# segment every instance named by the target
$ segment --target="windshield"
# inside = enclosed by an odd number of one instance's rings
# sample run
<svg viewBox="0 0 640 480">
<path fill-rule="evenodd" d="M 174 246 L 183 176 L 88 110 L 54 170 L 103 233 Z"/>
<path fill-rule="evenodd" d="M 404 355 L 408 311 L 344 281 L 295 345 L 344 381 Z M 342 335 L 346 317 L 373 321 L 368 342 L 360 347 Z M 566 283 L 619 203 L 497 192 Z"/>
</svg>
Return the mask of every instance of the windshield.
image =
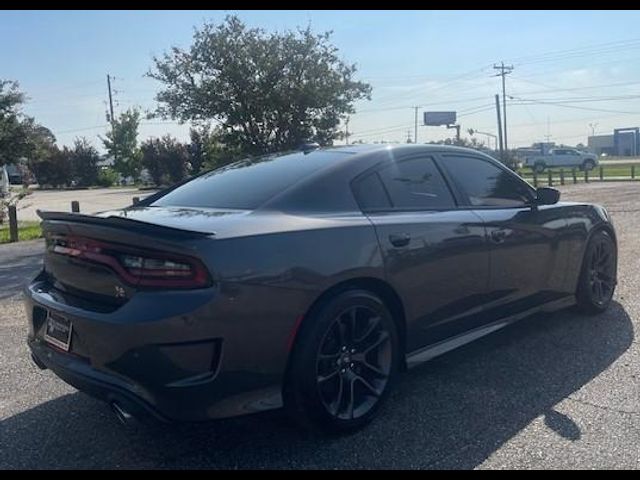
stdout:
<svg viewBox="0 0 640 480">
<path fill-rule="evenodd" d="M 151 204 L 151 206 L 172 206 L 237 209 L 255 209 L 282 191 L 318 171 L 344 159 L 349 153 L 327 150 L 321 150 L 307 153 L 299 152 L 283 155 L 271 155 L 237 162 L 202 175 L 178 187 Z"/>
</svg>

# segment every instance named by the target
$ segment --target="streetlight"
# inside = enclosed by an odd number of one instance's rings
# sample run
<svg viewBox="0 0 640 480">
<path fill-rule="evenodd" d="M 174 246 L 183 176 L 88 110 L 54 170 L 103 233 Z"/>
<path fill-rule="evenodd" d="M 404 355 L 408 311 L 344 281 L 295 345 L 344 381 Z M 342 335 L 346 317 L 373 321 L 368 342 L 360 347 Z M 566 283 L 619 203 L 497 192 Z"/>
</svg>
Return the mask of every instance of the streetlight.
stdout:
<svg viewBox="0 0 640 480">
<path fill-rule="evenodd" d="M 591 136 L 595 136 L 595 129 L 599 124 L 596 122 L 592 123 L 590 123 L 588 124 L 591 129 Z"/>
<path fill-rule="evenodd" d="M 494 139 L 495 150 L 496 149 L 497 151 L 497 136 L 491 133 L 475 130 L 471 128 L 467 130 L 470 135 L 472 136 L 477 133 L 477 134 L 481 134 Z M 490 141 L 489 142 L 489 148 L 491 148 Z"/>
</svg>

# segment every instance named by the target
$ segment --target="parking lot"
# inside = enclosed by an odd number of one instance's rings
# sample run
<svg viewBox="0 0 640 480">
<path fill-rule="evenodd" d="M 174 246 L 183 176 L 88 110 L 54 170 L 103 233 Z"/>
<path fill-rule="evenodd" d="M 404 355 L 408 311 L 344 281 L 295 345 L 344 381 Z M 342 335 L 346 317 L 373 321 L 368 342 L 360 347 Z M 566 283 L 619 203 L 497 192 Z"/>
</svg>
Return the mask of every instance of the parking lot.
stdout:
<svg viewBox="0 0 640 480">
<path fill-rule="evenodd" d="M 135 196 L 142 198 L 153 193 L 152 191 L 129 187 L 109 188 L 66 190 L 36 190 L 19 202 L 18 219 L 22 221 L 39 221 L 37 210 L 71 211 L 71 201 L 79 201 L 81 213 L 88 213 L 120 208 L 131 204 Z"/>
<path fill-rule="evenodd" d="M 569 311 L 527 319 L 403 374 L 379 418 L 364 430 L 349 436 L 325 437 L 304 433 L 287 423 L 280 411 L 209 423 L 131 429 L 120 425 L 106 405 L 72 389 L 47 371 L 39 371 L 30 361 L 25 341 L 26 327 L 19 286 L 38 269 L 42 241 L 0 246 L 0 412 L 0 468 L 465 468 L 521 468 L 640 469 L 640 348 L 635 336 L 640 320 L 640 182 L 610 183 L 560 186 L 564 200 L 583 200 L 605 204 L 612 216 L 619 236 L 619 281 L 613 306 L 603 315 L 588 317 Z"/>
</svg>

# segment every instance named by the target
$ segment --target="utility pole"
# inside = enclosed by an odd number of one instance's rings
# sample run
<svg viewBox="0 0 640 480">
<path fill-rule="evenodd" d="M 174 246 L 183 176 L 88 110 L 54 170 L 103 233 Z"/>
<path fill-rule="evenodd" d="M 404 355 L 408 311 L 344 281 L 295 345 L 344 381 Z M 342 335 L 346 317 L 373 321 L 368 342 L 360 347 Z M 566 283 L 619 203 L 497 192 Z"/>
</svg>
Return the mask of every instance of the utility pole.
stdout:
<svg viewBox="0 0 640 480">
<path fill-rule="evenodd" d="M 497 93 L 495 96 L 497 119 L 498 135 L 499 143 L 500 159 L 504 159 L 503 141 L 502 132 L 502 125 L 500 113 L 500 103 L 499 96 Z"/>
<path fill-rule="evenodd" d="M 115 144 L 115 135 L 114 128 L 115 122 L 113 104 L 111 84 L 111 78 L 109 74 L 107 74 L 107 80 L 109 103 L 110 116 L 110 120 L 112 135 L 113 147 L 113 153 L 114 161 L 117 165 L 117 147 Z"/>
<path fill-rule="evenodd" d="M 111 78 L 109 74 L 107 74 L 108 98 L 109 97 L 110 118 L 110 122 L 113 127 L 114 120 L 113 99 L 112 99 Z"/>
<path fill-rule="evenodd" d="M 503 147 L 505 151 L 508 150 L 507 133 L 507 124 L 506 101 L 506 92 L 505 77 L 513 71 L 513 66 L 509 65 L 505 65 L 502 61 L 500 65 L 494 64 L 493 68 L 501 72 L 494 76 L 502 76 L 502 85 L 503 107 L 504 136 L 504 143 Z"/>
<path fill-rule="evenodd" d="M 350 119 L 350 117 L 347 117 L 345 123 L 345 134 L 346 144 L 349 145 L 349 132 L 348 128 Z"/>
<path fill-rule="evenodd" d="M 420 108 L 419 106 L 415 106 L 414 108 L 415 112 L 415 117 L 414 136 L 414 144 L 417 144 L 418 136 L 418 109 Z"/>
<path fill-rule="evenodd" d="M 545 138 L 547 145 L 550 141 L 551 136 L 550 133 L 550 117 L 547 117 L 547 135 L 546 133 Z M 544 149 L 543 151 L 546 151 L 546 145 Z"/>
</svg>

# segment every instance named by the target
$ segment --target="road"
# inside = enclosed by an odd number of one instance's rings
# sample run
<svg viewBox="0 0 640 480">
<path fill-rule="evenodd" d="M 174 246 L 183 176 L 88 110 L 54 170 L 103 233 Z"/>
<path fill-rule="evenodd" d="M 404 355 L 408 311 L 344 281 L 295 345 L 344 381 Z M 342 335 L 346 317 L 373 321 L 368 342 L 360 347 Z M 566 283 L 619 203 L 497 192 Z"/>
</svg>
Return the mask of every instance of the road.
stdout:
<svg viewBox="0 0 640 480">
<path fill-rule="evenodd" d="M 379 418 L 365 430 L 349 436 L 329 438 L 303 433 L 286 422 L 279 411 L 204 424 L 131 429 L 120 426 L 106 405 L 75 391 L 47 371 L 39 371 L 31 364 L 24 341 L 25 319 L 16 284 L 36 271 L 41 242 L 0 247 L 0 284 L 6 293 L 0 300 L 0 413 L 0 468 L 366 468 L 591 469 L 640 469 L 640 348 L 634 334 L 639 325 L 640 251 L 640 184 L 626 182 L 562 186 L 563 199 L 596 201 L 606 205 L 614 218 L 620 244 L 619 283 L 613 306 L 603 316 L 587 317 L 568 311 L 530 318 L 403 374 Z"/>
</svg>

